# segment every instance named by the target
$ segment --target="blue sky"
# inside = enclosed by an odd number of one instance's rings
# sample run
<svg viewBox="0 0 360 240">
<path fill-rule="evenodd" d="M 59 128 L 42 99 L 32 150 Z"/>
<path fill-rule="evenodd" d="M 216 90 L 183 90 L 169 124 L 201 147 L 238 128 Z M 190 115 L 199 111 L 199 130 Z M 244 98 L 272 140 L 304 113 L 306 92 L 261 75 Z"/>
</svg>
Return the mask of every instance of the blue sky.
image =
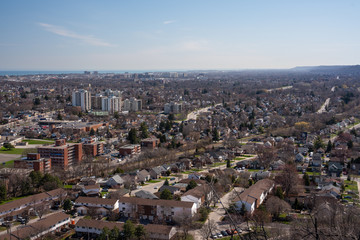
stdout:
<svg viewBox="0 0 360 240">
<path fill-rule="evenodd" d="M 360 17 L 360 1 L 304 0 L 299 1 L 257 0 L 184 0 L 180 1 L 160 0 L 135 0 L 127 1 L 113 0 L 96 1 L 86 0 L 41 1 L 35 0 L 1 0 L 0 5 L 0 70 L 181 70 L 206 69 L 286 68 L 308 65 L 330 65 L 359 64 L 360 48 L 360 33 L 359 29 Z"/>
</svg>

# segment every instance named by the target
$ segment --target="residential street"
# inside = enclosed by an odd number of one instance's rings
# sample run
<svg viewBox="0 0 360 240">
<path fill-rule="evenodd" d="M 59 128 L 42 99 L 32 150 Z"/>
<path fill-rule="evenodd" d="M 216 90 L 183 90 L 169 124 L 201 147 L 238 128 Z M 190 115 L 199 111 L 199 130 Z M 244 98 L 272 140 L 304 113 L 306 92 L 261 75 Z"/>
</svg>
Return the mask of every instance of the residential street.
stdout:
<svg viewBox="0 0 360 240">
<path fill-rule="evenodd" d="M 209 215 L 208 220 L 204 223 L 206 224 L 209 220 L 213 220 L 217 225 L 217 229 L 216 232 L 232 228 L 235 228 L 227 223 L 223 223 L 221 220 L 225 215 L 225 210 L 219 200 L 219 202 L 216 204 L 216 208 L 213 208 L 213 210 Z M 233 188 L 233 190 L 221 197 L 221 201 L 226 209 L 227 208 L 228 208 L 231 202 L 231 197 L 233 196 L 234 190 Z M 203 239 L 199 230 L 195 230 L 190 232 L 194 237 L 196 239 Z M 239 193 L 244 189 L 242 188 L 235 188 L 235 190 Z"/>
</svg>

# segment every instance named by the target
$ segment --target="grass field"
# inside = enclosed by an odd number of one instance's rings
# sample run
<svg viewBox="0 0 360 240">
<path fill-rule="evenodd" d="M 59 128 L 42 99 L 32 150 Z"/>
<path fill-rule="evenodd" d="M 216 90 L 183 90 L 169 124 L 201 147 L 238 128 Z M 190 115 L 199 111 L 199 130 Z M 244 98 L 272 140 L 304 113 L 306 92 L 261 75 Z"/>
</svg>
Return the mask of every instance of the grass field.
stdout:
<svg viewBox="0 0 360 240">
<path fill-rule="evenodd" d="M 64 185 L 64 188 L 67 189 L 72 189 L 73 187 L 73 185 Z"/>
<path fill-rule="evenodd" d="M 236 157 L 235 160 L 242 160 L 246 159 L 246 157 Z"/>
<path fill-rule="evenodd" d="M 29 142 L 27 143 L 31 145 L 34 144 L 50 144 L 54 143 L 54 141 L 40 140 L 24 140 L 21 142 Z"/>
<path fill-rule="evenodd" d="M 21 155 L 25 149 L 21 148 L 13 148 L 9 150 L 8 150 L 3 147 L 0 148 L 0 153 L 7 154 L 17 154 Z"/>
<path fill-rule="evenodd" d="M 17 197 L 11 198 L 1 202 L 0 205 L 10 202 L 16 200 L 21 199 L 26 197 L 28 196 L 20 196 L 22 197 Z"/>
<path fill-rule="evenodd" d="M 0 165 L 0 167 L 9 168 L 13 168 L 14 166 L 14 160 L 10 160 L 10 161 L 5 162 Z"/>
<path fill-rule="evenodd" d="M 150 180 L 145 183 L 157 183 L 162 181 L 159 180 Z"/>
</svg>

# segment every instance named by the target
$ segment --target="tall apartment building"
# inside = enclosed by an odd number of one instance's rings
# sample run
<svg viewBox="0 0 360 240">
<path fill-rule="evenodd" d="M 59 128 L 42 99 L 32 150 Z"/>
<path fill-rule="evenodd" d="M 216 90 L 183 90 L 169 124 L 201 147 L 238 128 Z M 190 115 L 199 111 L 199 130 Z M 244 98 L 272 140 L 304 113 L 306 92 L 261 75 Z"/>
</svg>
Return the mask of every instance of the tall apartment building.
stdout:
<svg viewBox="0 0 360 240">
<path fill-rule="evenodd" d="M 54 145 L 44 146 L 38 148 L 38 154 L 39 152 L 41 158 L 46 158 L 51 159 L 51 164 L 52 168 L 56 168 L 57 167 L 62 169 L 66 169 L 70 166 L 82 160 L 83 152 L 82 143 L 66 143 L 65 139 L 56 140 L 56 141 Z"/>
<path fill-rule="evenodd" d="M 110 97 L 103 97 L 102 100 L 102 111 L 107 111 L 112 114 L 115 112 L 120 112 L 121 110 L 121 98 L 119 97 L 112 96 Z"/>
<path fill-rule="evenodd" d="M 180 103 L 171 102 L 164 105 L 164 112 L 165 114 L 174 113 L 180 113 L 182 110 L 182 104 Z"/>
<path fill-rule="evenodd" d="M 142 110 L 142 100 L 134 98 L 132 98 L 124 100 L 124 104 L 123 109 L 125 111 L 138 111 Z"/>
<path fill-rule="evenodd" d="M 103 96 L 100 94 L 96 94 L 95 96 L 91 96 L 91 103 L 92 109 L 97 110 L 101 110 L 102 108 L 102 100 Z"/>
<path fill-rule="evenodd" d="M 91 110 L 91 94 L 89 91 L 81 89 L 82 90 L 74 91 L 72 94 L 72 105 L 75 106 L 80 106 L 82 111 L 87 111 Z"/>
<path fill-rule="evenodd" d="M 99 155 L 103 153 L 104 146 L 103 142 L 99 142 L 97 141 L 93 138 L 87 138 L 83 143 L 83 151 L 84 155 L 95 156 Z"/>
</svg>

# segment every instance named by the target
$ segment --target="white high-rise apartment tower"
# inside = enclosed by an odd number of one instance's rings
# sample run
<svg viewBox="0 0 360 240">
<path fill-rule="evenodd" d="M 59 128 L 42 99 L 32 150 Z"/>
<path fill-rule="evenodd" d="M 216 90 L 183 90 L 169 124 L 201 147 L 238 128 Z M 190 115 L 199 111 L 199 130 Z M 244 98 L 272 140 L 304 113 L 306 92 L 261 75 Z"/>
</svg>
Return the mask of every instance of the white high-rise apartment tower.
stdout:
<svg viewBox="0 0 360 240">
<path fill-rule="evenodd" d="M 72 105 L 75 106 L 80 106 L 82 111 L 87 111 L 91 110 L 91 94 L 89 91 L 81 89 L 82 90 L 74 91 L 72 94 Z"/>
</svg>

